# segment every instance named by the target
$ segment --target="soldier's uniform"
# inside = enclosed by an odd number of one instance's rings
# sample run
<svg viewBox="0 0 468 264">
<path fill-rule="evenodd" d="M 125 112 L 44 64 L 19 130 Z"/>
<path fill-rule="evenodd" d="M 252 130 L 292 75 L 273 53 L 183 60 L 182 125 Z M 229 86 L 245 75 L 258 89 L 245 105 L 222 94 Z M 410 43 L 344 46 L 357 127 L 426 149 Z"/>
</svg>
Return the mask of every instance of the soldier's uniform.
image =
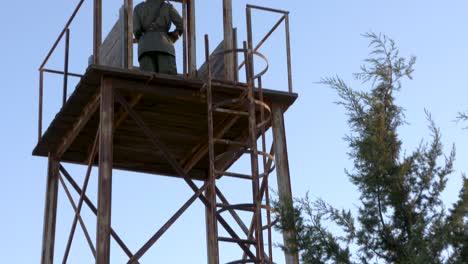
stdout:
<svg viewBox="0 0 468 264">
<path fill-rule="evenodd" d="M 133 25 L 133 30 L 135 37 L 138 41 L 138 58 L 141 70 L 170 74 L 177 74 L 175 58 L 175 51 L 172 40 L 168 34 L 172 23 L 176 26 L 175 32 L 182 36 L 183 31 L 183 20 L 177 11 L 172 5 L 161 0 L 147 0 L 139 4 L 134 8 Z"/>
</svg>

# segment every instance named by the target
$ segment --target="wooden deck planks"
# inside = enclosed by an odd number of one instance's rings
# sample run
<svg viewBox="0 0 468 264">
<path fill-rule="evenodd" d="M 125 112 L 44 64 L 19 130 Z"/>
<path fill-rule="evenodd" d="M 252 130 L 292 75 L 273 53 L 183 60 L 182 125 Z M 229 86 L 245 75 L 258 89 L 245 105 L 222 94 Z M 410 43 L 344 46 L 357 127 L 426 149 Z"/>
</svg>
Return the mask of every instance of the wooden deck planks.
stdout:
<svg viewBox="0 0 468 264">
<path fill-rule="evenodd" d="M 69 134 L 73 140 L 64 146 L 69 146 L 63 154 L 62 161 L 85 165 L 99 122 L 97 110 L 82 127 L 81 131 L 74 135 L 72 129 L 83 116 L 83 112 L 97 94 L 99 90 L 101 77 L 110 78 L 113 86 L 128 100 L 139 93 L 144 92 L 143 97 L 134 109 L 154 132 L 158 134 L 174 156 L 181 162 L 187 157 L 200 142 L 207 138 L 207 131 L 206 102 L 200 91 L 204 82 L 197 80 L 185 80 L 178 76 L 154 75 L 133 70 L 126 70 L 104 66 L 91 65 L 88 69 L 64 107 L 60 110 L 33 151 L 34 155 L 47 157 L 49 152 L 56 152 Z M 114 168 L 119 169 L 160 175 L 173 176 L 177 175 L 159 152 L 152 149 L 148 141 L 130 117 L 127 117 L 114 132 Z M 231 83 L 214 82 L 213 87 L 216 100 L 236 98 L 243 89 L 235 88 Z M 264 96 L 267 102 L 280 102 L 284 107 L 284 112 L 295 100 L 298 95 L 264 89 Z M 240 118 L 224 137 L 228 139 L 240 140 L 248 128 L 247 118 Z M 205 179 L 207 168 L 206 154 L 195 165 L 191 175 L 194 179 Z M 215 120 L 219 122 L 225 119 L 228 115 L 224 113 L 217 113 Z M 115 103 L 115 113 L 122 108 L 119 104 Z M 229 167 L 233 160 L 222 160 Z"/>
</svg>

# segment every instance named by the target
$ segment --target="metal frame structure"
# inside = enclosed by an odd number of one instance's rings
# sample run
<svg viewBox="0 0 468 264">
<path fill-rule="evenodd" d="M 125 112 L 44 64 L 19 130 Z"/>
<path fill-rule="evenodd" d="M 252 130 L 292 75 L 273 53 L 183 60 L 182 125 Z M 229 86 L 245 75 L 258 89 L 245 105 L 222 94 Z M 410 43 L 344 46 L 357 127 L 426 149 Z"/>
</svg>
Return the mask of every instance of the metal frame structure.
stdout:
<svg viewBox="0 0 468 264">
<path fill-rule="evenodd" d="M 228 263 L 273 263 L 271 206 L 269 199 L 269 174 L 276 169 L 280 201 L 290 201 L 292 196 L 289 172 L 282 104 L 269 105 L 264 102 L 262 90 L 262 77 L 268 69 L 268 60 L 258 50 L 284 20 L 286 29 L 288 77 L 288 91 L 292 94 L 292 83 L 288 12 L 257 6 L 247 5 L 247 38 L 241 50 L 227 44 L 224 51 L 213 56 L 224 56 L 226 65 L 226 79 L 237 85 L 238 71 L 245 66 L 246 82 L 245 90 L 240 97 L 226 101 L 218 102 L 213 98 L 209 38 L 205 35 L 205 57 L 209 75 L 202 91 L 206 97 L 208 126 L 208 141 L 202 153 L 195 153 L 188 164 L 176 160 L 162 140 L 158 132 L 151 129 L 139 113 L 133 109 L 141 97 L 150 90 L 141 87 L 135 97 L 130 102 L 119 92 L 121 88 L 113 78 L 102 76 L 100 91 L 87 106 L 80 122 L 63 142 L 55 153 L 49 153 L 47 185 L 45 207 L 43 242 L 41 264 L 53 264 L 58 189 L 61 185 L 75 213 L 62 262 L 66 264 L 77 226 L 81 226 L 90 249 L 98 264 L 110 264 L 110 242 L 112 237 L 129 258 L 128 263 L 138 263 L 141 258 L 195 201 L 200 200 L 206 207 L 208 264 L 219 264 L 219 242 L 236 243 L 243 252 L 242 258 Z M 131 119 L 145 136 L 155 152 L 162 153 L 165 159 L 194 193 L 141 248 L 132 252 L 111 226 L 111 207 L 113 156 L 113 131 L 127 118 Z M 68 76 L 80 78 L 84 75 L 69 72 L 69 52 L 70 26 L 85 0 L 80 0 L 72 15 L 39 68 L 39 103 L 38 138 L 40 142 L 42 135 L 44 72 L 64 75 L 62 103 L 67 104 Z M 79 185 L 61 163 L 61 158 L 92 114 L 99 110 L 99 124 L 92 148 L 87 159 L 87 168 L 83 183 Z M 184 78 L 196 78 L 195 11 L 194 0 L 178 0 L 182 3 L 184 21 L 187 30 L 184 36 Z M 232 177 L 250 181 L 252 185 L 252 202 L 231 205 L 215 182 L 222 177 Z M 281 18 L 258 44 L 253 49 L 251 9 L 255 9 L 283 14 Z M 244 153 L 250 155 L 251 174 L 245 174 L 228 171 L 217 167 L 217 161 L 225 155 L 240 155 Z M 102 36 L 102 0 L 94 0 L 93 63 L 98 65 Z M 209 155 L 209 177 L 199 188 L 189 176 L 189 172 L 205 152 Z M 223 135 L 230 129 L 239 118 L 247 118 L 249 128 L 245 136 L 245 141 L 239 142 L 223 139 Z M 94 160 L 99 159 L 98 200 L 97 207 L 86 195 Z M 60 42 L 65 36 L 65 59 L 63 71 L 49 69 L 45 66 Z M 80 213 L 85 203 L 97 218 L 97 236 L 94 244 Z M 225 43 L 233 43 L 232 13 L 231 0 L 223 0 L 224 6 Z M 222 112 L 234 116 L 222 129 L 214 132 L 214 112 Z M 133 0 L 124 0 L 127 27 L 131 24 Z M 253 66 L 255 56 L 265 60 L 267 67 L 256 75 Z M 266 143 L 266 126 L 272 124 L 273 142 L 269 152 Z M 224 216 L 227 211 L 244 233 L 238 234 Z M 252 213 L 251 223 L 246 224 L 236 211 L 247 211 Z M 286 264 L 298 264 L 298 255 L 286 254 Z M 126 54 L 125 68 L 131 69 L 132 54 L 129 50 Z M 234 53 L 242 53 L 245 61 L 237 66 Z M 126 39 L 127 51 L 133 45 L 133 37 L 127 32 Z M 216 150 L 218 144 L 233 146 L 226 152 L 220 152 Z M 224 228 L 231 237 L 219 237 L 218 227 Z M 69 186 L 79 194 L 78 202 L 73 200 Z M 116 102 L 124 111 L 114 115 Z M 264 232 L 267 232 L 268 249 L 264 245 Z M 257 145 L 257 138 L 261 138 L 261 149 Z M 285 243 L 291 234 L 284 233 Z M 268 223 L 263 225 L 264 217 Z"/>
<path fill-rule="evenodd" d="M 264 59 L 268 66 L 268 62 L 262 54 L 247 49 L 247 43 L 244 42 L 244 49 L 228 50 L 216 55 L 223 55 L 235 52 L 243 52 L 246 68 L 247 87 L 239 98 L 213 103 L 211 83 L 211 68 L 208 62 L 207 98 L 208 112 L 209 156 L 210 170 L 207 193 L 210 197 L 211 206 L 207 209 L 207 225 L 209 245 L 209 263 L 218 263 L 219 249 L 216 241 L 243 244 L 244 254 L 242 259 L 236 260 L 230 263 L 272 263 L 271 223 L 271 210 L 268 198 L 266 200 L 266 205 L 262 205 L 264 195 L 268 190 L 268 178 L 273 169 L 272 164 L 274 157 L 266 152 L 265 133 L 265 126 L 272 120 L 265 120 L 264 113 L 265 109 L 271 111 L 268 105 L 263 102 L 260 87 L 260 100 L 256 100 L 254 94 L 254 80 L 259 79 L 267 71 L 268 67 L 257 75 L 253 75 L 253 53 Z M 233 205 L 228 203 L 224 196 L 220 196 L 221 203 L 217 203 L 216 196 L 216 179 L 223 176 L 229 176 L 252 181 L 252 203 L 246 203 Z M 220 112 L 232 114 L 235 120 L 242 117 L 247 117 L 249 121 L 249 132 L 246 142 L 234 142 L 223 138 L 222 132 L 215 136 L 213 122 L 214 112 Z M 234 173 L 218 169 L 215 162 L 221 157 L 232 152 L 237 153 L 250 153 L 251 167 L 251 174 Z M 221 237 L 217 236 L 217 220 L 223 211 L 229 211 L 246 235 L 247 239 L 240 239 Z M 250 229 L 247 229 L 245 224 L 237 214 L 235 210 L 251 211 L 253 214 Z M 263 230 L 267 229 L 269 240 L 269 256 L 264 251 Z M 214 150 L 217 144 L 230 145 L 234 147 L 226 152 L 218 153 Z M 209 62 L 209 40 L 206 34 L 205 39 L 205 51 L 206 61 Z M 257 149 L 258 130 L 262 131 L 262 152 Z M 263 156 L 264 173 L 259 174 L 258 155 Z M 267 209 L 267 226 L 262 226 L 262 209 Z M 254 244 L 256 251 L 254 256 L 244 249 L 249 247 Z M 256 121 L 257 108 L 260 108 L 261 116 L 260 122 Z M 260 175 L 265 183 L 263 190 L 260 188 Z M 232 110 L 234 109 L 244 108 L 244 110 Z"/>
</svg>

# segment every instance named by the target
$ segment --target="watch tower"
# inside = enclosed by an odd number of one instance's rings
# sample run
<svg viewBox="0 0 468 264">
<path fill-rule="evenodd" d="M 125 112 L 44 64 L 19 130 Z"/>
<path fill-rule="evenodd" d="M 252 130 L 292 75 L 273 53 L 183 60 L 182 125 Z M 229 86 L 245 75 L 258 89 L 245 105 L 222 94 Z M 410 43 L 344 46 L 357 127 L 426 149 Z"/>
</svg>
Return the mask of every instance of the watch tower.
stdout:
<svg viewBox="0 0 468 264">
<path fill-rule="evenodd" d="M 195 0 L 170 1 L 181 6 L 184 23 L 183 46 L 183 72 L 177 76 L 142 72 L 133 65 L 133 39 L 132 28 L 133 0 L 124 0 L 119 19 L 103 41 L 102 34 L 102 1 L 93 1 L 93 51 L 88 68 L 82 74 L 69 72 L 70 27 L 85 0 L 81 0 L 39 68 L 39 81 L 38 142 L 32 155 L 48 157 L 48 166 L 41 264 L 50 264 L 58 260 L 66 264 L 77 226 L 81 227 L 98 264 L 110 264 L 110 243 L 113 238 L 128 258 L 127 263 L 139 263 L 140 259 L 195 201 L 200 201 L 206 208 L 206 224 L 207 258 L 209 264 L 217 264 L 222 253 L 221 243 L 233 243 L 241 249 L 243 254 L 232 259 L 231 263 L 272 263 L 272 210 L 269 198 L 269 177 L 276 172 L 280 202 L 289 203 L 292 197 L 283 113 L 293 104 L 297 97 L 292 88 L 289 27 L 289 12 L 252 5 L 246 5 L 247 37 L 246 41 L 237 41 L 237 31 L 233 26 L 231 0 L 223 0 L 223 41 L 211 52 L 208 34 L 202 41 L 196 42 Z M 165 176 L 177 177 L 186 182 L 194 194 L 139 249 L 130 249 L 111 226 L 112 170 L 123 170 Z M 258 50 L 281 24 L 285 26 L 286 57 L 288 88 L 283 91 L 267 89 L 261 84 L 268 71 L 268 59 Z M 72 227 L 63 257 L 54 254 L 58 186 L 63 188 L 75 211 Z M 63 105 L 43 133 L 43 115 L 44 79 L 47 74 L 63 74 Z M 279 14 L 280 19 L 257 44 L 253 43 L 252 10 Z M 231 204 L 228 197 L 217 185 L 225 176 L 248 182 L 251 187 L 246 191 L 245 203 Z M 48 69 L 47 63 L 61 41 L 65 43 L 64 70 Z M 91 237 L 80 214 L 83 206 L 88 206 L 97 218 L 96 237 Z M 86 194 L 93 166 L 99 170 L 97 204 Z M 65 167 L 64 163 L 82 164 L 87 168 L 83 183 L 77 183 Z M 244 155 L 249 157 L 249 174 L 236 172 L 233 165 Z M 203 65 L 197 67 L 196 54 L 197 44 L 204 48 L 205 58 Z M 78 84 L 68 98 L 68 78 L 79 78 Z M 285 264 L 298 264 L 298 255 L 285 254 Z M 257 60 L 263 61 L 264 69 L 253 69 Z M 80 195 L 78 201 L 73 200 L 70 187 Z M 271 133 L 272 145 L 267 147 L 267 133 Z M 221 228 L 229 236 L 219 236 Z M 284 233 L 285 242 L 291 234 Z M 246 220 L 245 211 L 250 215 Z"/>
</svg>

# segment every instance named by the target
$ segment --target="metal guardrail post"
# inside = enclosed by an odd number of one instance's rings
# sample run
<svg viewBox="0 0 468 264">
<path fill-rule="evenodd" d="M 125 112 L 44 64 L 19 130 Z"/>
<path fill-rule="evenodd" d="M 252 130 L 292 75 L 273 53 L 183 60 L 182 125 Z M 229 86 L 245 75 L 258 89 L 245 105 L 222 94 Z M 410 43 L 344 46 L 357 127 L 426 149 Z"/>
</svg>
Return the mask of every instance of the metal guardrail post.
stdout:
<svg viewBox="0 0 468 264">
<path fill-rule="evenodd" d="M 63 93 L 62 106 L 65 105 L 67 98 L 68 79 L 69 61 L 69 47 L 70 35 L 70 31 L 68 28 L 66 32 L 65 45 L 65 51 L 64 68 L 64 72 L 63 89 Z"/>
<path fill-rule="evenodd" d="M 280 25 L 284 20 L 285 22 L 286 45 L 287 59 L 288 83 L 288 92 L 291 93 L 293 92 L 292 76 L 291 49 L 290 38 L 289 15 L 289 12 L 281 10 L 264 7 L 252 5 L 246 5 L 247 29 L 247 36 L 249 49 L 253 49 L 254 52 L 259 50 L 259 49 Z M 270 30 L 254 48 L 252 42 L 252 37 L 253 33 L 252 32 L 251 9 L 254 9 L 283 14 L 283 15 L 280 19 Z M 238 69 L 241 69 L 245 65 L 245 61 L 239 65 Z"/>
<path fill-rule="evenodd" d="M 42 70 L 40 70 L 39 73 L 39 101 L 38 108 L 39 106 L 38 115 L 38 141 L 40 141 L 42 137 L 42 127 L 43 109 L 43 85 L 44 81 L 43 78 L 44 74 Z"/>
<path fill-rule="evenodd" d="M 93 63 L 99 65 L 100 63 L 100 51 L 102 43 L 102 0 L 94 0 L 93 17 Z"/>
<path fill-rule="evenodd" d="M 187 0 L 183 0 L 182 3 L 182 13 L 184 26 L 183 39 L 183 45 L 182 43 L 183 49 L 183 75 L 185 79 L 187 76 L 187 39 L 188 41 L 187 34 Z"/>
<path fill-rule="evenodd" d="M 285 20 L 286 40 L 287 57 L 288 77 L 288 83 L 289 93 L 292 93 L 293 91 L 292 76 L 292 68 L 291 57 L 290 38 L 289 18 L 289 14 L 286 14 L 285 16 Z"/>
</svg>

